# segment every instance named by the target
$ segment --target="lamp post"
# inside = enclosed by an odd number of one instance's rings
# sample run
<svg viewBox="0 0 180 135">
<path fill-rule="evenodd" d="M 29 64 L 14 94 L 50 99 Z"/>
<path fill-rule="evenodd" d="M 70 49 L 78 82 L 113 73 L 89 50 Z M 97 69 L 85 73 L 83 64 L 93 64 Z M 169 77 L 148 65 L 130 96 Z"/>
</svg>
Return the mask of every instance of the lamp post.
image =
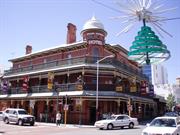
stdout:
<svg viewBox="0 0 180 135">
<path fill-rule="evenodd" d="M 98 112 L 99 114 L 98 105 L 98 99 L 99 93 L 98 95 L 99 91 L 99 63 L 104 60 L 108 58 L 112 58 L 115 56 L 113 55 L 110 55 L 106 56 L 103 58 L 99 60 L 97 60 L 96 65 L 97 63 L 96 67 L 97 65 L 97 77 L 96 82 L 97 80 L 96 85 L 96 122 L 98 119 Z"/>
</svg>

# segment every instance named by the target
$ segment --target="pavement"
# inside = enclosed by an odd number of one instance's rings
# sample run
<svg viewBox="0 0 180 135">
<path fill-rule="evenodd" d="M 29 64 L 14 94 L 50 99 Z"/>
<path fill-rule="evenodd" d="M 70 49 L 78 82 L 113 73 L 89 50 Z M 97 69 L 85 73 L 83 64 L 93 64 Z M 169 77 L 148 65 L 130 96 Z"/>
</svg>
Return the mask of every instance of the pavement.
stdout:
<svg viewBox="0 0 180 135">
<path fill-rule="evenodd" d="M 72 124 L 60 124 L 59 128 L 60 127 L 65 128 L 93 128 L 96 126 L 92 125 L 86 125 Z M 50 123 L 40 122 L 36 122 L 35 125 L 42 126 L 57 126 L 56 123 Z"/>
</svg>

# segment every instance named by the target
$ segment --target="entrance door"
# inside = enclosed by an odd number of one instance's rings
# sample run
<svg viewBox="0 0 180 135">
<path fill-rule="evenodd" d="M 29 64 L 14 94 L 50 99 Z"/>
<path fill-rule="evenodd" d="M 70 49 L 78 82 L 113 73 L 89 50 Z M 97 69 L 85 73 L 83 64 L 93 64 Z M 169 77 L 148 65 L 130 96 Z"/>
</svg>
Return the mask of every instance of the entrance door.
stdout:
<svg viewBox="0 0 180 135">
<path fill-rule="evenodd" d="M 96 107 L 90 107 L 89 110 L 90 108 L 89 112 L 90 110 L 90 124 L 94 125 L 93 124 L 95 123 L 96 119 Z"/>
</svg>

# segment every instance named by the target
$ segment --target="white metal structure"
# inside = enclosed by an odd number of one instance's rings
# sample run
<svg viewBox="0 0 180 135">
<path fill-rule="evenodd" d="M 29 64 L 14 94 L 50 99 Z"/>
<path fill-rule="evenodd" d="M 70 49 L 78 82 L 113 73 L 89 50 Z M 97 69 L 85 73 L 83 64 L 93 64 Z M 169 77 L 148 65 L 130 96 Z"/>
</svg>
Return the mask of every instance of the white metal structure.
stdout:
<svg viewBox="0 0 180 135">
<path fill-rule="evenodd" d="M 105 4 L 100 2 L 96 0 L 92 0 L 92 1 L 105 7 L 115 11 L 123 14 L 124 15 L 113 17 L 110 18 L 115 19 L 121 19 L 122 21 L 121 23 L 125 25 L 124 29 L 120 31 L 117 35 L 117 36 L 123 33 L 127 33 L 132 27 L 136 25 L 137 22 L 142 22 L 143 20 L 148 23 L 150 23 L 153 27 L 158 33 L 162 38 L 164 36 L 160 33 L 162 32 L 172 37 L 172 35 L 162 28 L 163 23 L 166 21 L 178 19 L 180 19 L 179 17 L 169 18 L 162 16 L 162 14 L 173 10 L 177 9 L 177 7 L 167 8 L 164 5 L 165 2 L 161 0 L 116 0 L 116 3 L 114 3 L 120 7 L 117 9 Z"/>
<path fill-rule="evenodd" d="M 162 16 L 162 14 L 173 10 L 177 9 L 177 7 L 170 8 L 166 8 L 164 5 L 164 1 L 162 2 L 159 0 L 127 0 L 123 2 L 124 1 L 120 0 L 119 1 L 115 3 L 121 8 L 117 9 L 120 10 L 118 11 L 124 14 L 124 15 L 118 17 L 114 17 L 114 19 L 122 19 L 124 20 L 122 23 L 126 24 L 125 28 L 117 34 L 117 35 L 128 32 L 134 25 L 135 27 L 136 22 L 141 22 L 144 20 L 146 22 L 151 24 L 161 37 L 163 37 L 161 33 L 162 32 L 172 37 L 172 35 L 162 28 L 162 26 L 164 22 L 169 20 L 180 19 L 180 18 L 169 18 Z"/>
</svg>

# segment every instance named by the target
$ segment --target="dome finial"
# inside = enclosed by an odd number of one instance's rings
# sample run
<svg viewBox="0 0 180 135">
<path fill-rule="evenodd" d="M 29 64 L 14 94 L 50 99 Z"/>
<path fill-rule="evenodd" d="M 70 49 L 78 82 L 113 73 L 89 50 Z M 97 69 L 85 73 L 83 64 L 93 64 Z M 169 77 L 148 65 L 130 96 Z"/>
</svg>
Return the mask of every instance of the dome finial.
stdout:
<svg viewBox="0 0 180 135">
<path fill-rule="evenodd" d="M 97 20 L 95 16 L 95 13 L 93 13 L 91 20 L 95 21 L 96 20 Z"/>
</svg>

